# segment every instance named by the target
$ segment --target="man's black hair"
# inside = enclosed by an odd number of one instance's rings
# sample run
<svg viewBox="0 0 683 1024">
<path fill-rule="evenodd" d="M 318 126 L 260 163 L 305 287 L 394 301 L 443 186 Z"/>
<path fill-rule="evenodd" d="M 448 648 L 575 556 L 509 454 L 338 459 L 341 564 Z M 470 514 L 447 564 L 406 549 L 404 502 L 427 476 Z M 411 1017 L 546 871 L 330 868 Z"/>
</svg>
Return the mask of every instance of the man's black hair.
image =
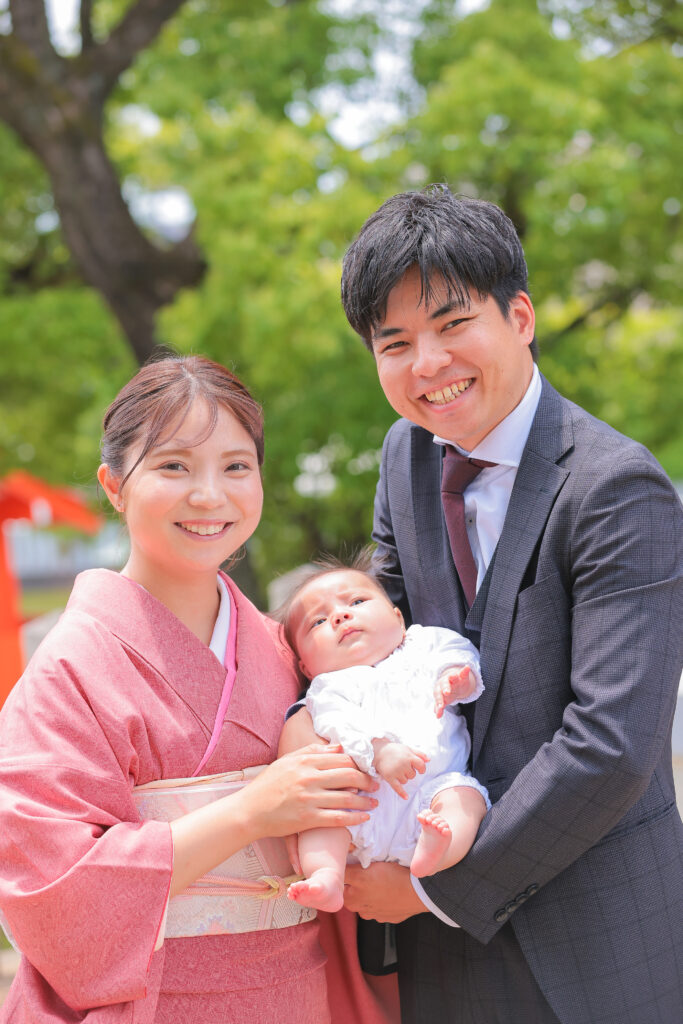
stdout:
<svg viewBox="0 0 683 1024">
<path fill-rule="evenodd" d="M 366 221 L 344 257 L 342 277 L 342 302 L 348 322 L 372 351 L 371 334 L 383 321 L 389 294 L 409 269 L 416 267 L 420 275 L 423 302 L 430 303 L 435 288 L 446 286 L 448 298 L 466 306 L 471 294 L 483 299 L 491 295 L 506 318 L 511 300 L 521 291 L 528 292 L 528 274 L 523 249 L 513 223 L 499 207 L 492 203 L 453 194 L 446 185 L 434 184 L 421 191 L 404 192 L 391 197 Z M 530 350 L 536 357 L 535 339 Z"/>
</svg>

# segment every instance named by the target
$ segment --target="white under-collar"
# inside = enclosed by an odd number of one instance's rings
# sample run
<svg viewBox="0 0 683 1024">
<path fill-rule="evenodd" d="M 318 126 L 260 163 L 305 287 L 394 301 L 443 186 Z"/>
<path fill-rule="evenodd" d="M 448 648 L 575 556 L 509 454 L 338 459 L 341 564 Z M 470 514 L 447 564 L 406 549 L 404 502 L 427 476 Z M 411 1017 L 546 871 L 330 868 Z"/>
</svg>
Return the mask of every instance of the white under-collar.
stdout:
<svg viewBox="0 0 683 1024">
<path fill-rule="evenodd" d="M 450 445 L 469 457 L 480 459 L 500 465 L 514 467 L 519 466 L 541 395 L 541 380 L 537 365 L 534 363 L 531 381 L 521 401 L 504 419 L 493 428 L 470 453 L 456 444 L 437 435 L 433 439 L 437 445 Z"/>
<path fill-rule="evenodd" d="M 224 663 L 231 616 L 230 598 L 227 586 L 220 575 L 217 578 L 220 601 L 218 613 L 209 646 L 222 665 Z"/>
</svg>

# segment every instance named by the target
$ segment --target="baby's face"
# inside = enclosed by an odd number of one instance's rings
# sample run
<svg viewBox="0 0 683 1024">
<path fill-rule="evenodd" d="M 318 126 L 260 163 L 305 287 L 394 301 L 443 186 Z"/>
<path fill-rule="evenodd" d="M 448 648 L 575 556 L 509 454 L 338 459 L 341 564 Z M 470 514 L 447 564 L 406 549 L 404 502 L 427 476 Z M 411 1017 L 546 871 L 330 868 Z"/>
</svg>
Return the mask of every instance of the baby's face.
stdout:
<svg viewBox="0 0 683 1024">
<path fill-rule="evenodd" d="M 301 670 L 309 679 L 320 673 L 360 665 L 372 665 L 382 660 L 401 644 L 405 632 L 403 618 L 399 609 L 394 607 L 378 587 L 360 571 L 341 570 L 322 575 L 304 587 L 298 596 L 292 614 L 292 634 Z"/>
</svg>

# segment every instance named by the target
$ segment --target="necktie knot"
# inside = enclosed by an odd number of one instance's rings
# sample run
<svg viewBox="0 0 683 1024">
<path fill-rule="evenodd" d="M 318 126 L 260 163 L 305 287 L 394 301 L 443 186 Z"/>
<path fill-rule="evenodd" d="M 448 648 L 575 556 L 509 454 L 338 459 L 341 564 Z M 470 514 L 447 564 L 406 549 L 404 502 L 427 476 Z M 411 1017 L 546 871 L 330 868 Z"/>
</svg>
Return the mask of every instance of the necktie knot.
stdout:
<svg viewBox="0 0 683 1024">
<path fill-rule="evenodd" d="M 484 468 L 490 467 L 496 464 L 482 460 L 472 459 L 450 446 L 446 446 L 442 472 L 442 493 L 455 494 L 462 494 Z"/>
</svg>

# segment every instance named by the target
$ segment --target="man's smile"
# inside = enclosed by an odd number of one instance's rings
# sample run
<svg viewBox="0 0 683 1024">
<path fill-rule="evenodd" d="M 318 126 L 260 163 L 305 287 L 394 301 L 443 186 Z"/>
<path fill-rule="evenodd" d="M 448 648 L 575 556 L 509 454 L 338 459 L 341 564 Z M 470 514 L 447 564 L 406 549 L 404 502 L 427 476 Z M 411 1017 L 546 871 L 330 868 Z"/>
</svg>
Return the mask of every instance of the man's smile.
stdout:
<svg viewBox="0 0 683 1024">
<path fill-rule="evenodd" d="M 443 405 L 457 398 L 471 386 L 474 381 L 474 377 L 449 384 L 441 389 L 425 392 L 424 396 L 430 404 Z"/>
</svg>

